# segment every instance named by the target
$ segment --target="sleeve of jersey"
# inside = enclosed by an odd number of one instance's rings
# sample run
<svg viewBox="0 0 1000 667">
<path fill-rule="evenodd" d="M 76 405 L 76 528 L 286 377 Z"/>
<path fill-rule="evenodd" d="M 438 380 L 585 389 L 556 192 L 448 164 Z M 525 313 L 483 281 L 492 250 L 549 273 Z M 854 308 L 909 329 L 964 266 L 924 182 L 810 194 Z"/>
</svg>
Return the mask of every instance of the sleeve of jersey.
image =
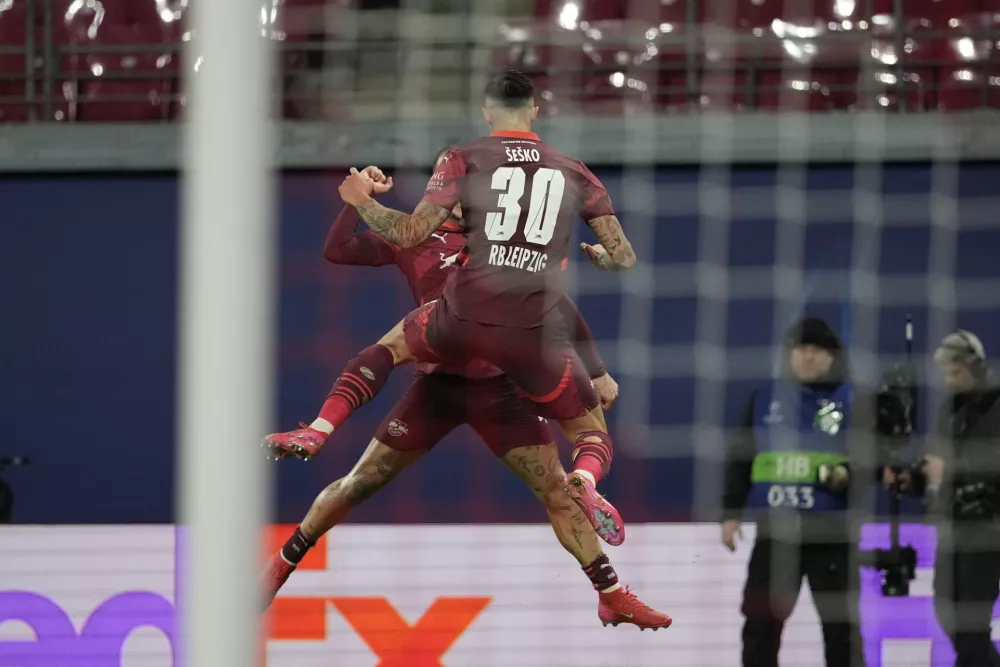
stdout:
<svg viewBox="0 0 1000 667">
<path fill-rule="evenodd" d="M 394 263 L 397 257 L 397 248 L 371 232 L 367 231 L 359 235 L 356 233 L 359 222 L 359 217 L 355 208 L 348 205 L 340 213 L 329 230 L 323 250 L 324 256 L 330 262 L 336 264 L 362 266 L 382 266 Z"/>
<path fill-rule="evenodd" d="M 602 183 L 581 161 L 579 167 L 583 182 L 582 201 L 580 211 L 581 217 L 585 220 L 589 221 L 602 216 L 610 216 L 615 214 L 611 199 Z"/>
<path fill-rule="evenodd" d="M 464 160 L 458 151 L 452 150 L 445 154 L 428 183 L 422 200 L 451 210 L 459 201 L 462 181 L 466 173 L 466 166 Z"/>
</svg>

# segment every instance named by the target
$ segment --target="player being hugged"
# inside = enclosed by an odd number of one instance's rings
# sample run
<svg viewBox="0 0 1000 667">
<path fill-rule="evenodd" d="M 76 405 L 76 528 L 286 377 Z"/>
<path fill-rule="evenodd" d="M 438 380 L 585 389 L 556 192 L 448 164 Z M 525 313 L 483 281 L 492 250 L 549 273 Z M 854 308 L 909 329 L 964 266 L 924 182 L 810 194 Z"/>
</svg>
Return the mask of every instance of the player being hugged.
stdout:
<svg viewBox="0 0 1000 667">
<path fill-rule="evenodd" d="M 447 153 L 412 215 L 386 208 L 371 198 L 374 183 L 370 176 L 354 171 L 339 188 L 343 200 L 352 205 L 374 233 L 403 249 L 423 243 L 447 218 L 456 205 L 461 205 L 465 222 L 467 262 L 450 276 L 441 298 L 412 312 L 404 321 L 405 348 L 397 361 L 464 363 L 478 358 L 498 367 L 536 404 L 538 414 L 557 421 L 573 447 L 574 470 L 567 477 L 567 489 L 605 542 L 619 544 L 624 540 L 624 524 L 616 509 L 595 491 L 595 486 L 609 470 L 613 448 L 593 385 L 569 340 L 554 308 L 564 295 L 564 272 L 574 220 L 582 216 L 601 244 L 581 245 L 593 264 L 604 271 L 632 268 L 637 259 L 620 226 L 605 188 L 586 166 L 542 142 L 530 129 L 537 115 L 531 80 L 517 71 L 495 76 L 487 86 L 484 116 L 493 133 Z"/>
</svg>

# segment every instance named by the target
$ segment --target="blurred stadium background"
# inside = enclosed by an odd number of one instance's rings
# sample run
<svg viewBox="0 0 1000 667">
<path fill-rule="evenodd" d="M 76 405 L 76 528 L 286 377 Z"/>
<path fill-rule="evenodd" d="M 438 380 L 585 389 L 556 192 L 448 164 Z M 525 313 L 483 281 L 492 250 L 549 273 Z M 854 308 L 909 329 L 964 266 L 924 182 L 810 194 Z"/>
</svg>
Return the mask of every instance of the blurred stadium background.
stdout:
<svg viewBox="0 0 1000 667">
<path fill-rule="evenodd" d="M 623 392 L 610 420 L 620 448 L 611 477 L 601 486 L 631 523 L 647 522 L 616 555 L 620 572 L 679 621 L 666 637 L 599 633 L 583 578 L 546 532 L 538 504 L 464 429 L 351 516 L 352 527 L 332 532 L 317 571 L 288 585 L 293 606 L 312 595 L 385 596 L 412 625 L 438 594 L 493 598 L 441 661 L 447 665 L 561 665 L 569 646 L 585 651 L 572 665 L 737 665 L 739 634 L 738 602 L 746 555 L 724 554 L 713 525 L 719 507 L 722 442 L 752 385 L 772 376 L 780 334 L 803 312 L 828 318 L 849 342 L 857 379 L 871 381 L 903 352 L 903 322 L 912 313 L 920 364 L 944 334 L 958 326 L 977 332 L 991 352 L 1000 344 L 1000 125 L 1000 1 L 984 0 L 270 0 L 247 3 L 276 49 L 275 110 L 282 118 L 277 205 L 280 229 L 278 423 L 284 429 L 313 414 L 345 360 L 391 327 L 412 304 L 396 271 L 330 267 L 319 252 L 327 227 L 340 206 L 335 187 L 347 167 L 376 163 L 398 175 L 389 203 L 405 209 L 418 200 L 437 149 L 482 134 L 481 89 L 490 72 L 513 67 L 534 76 L 542 110 L 539 134 L 592 167 L 607 187 L 644 265 L 618 279 L 572 263 L 573 291 Z M 113 592 L 147 589 L 173 601 L 179 200 L 179 162 L 186 79 L 204 68 L 186 0 L 0 0 L 0 281 L 6 324 L 0 328 L 0 455 L 31 455 L 33 465 L 4 472 L 16 495 L 15 520 L 48 527 L 0 530 L 0 591 L 41 591 L 79 625 Z M 297 522 L 321 487 L 347 470 L 409 378 L 398 371 L 382 397 L 350 421 L 319 460 L 277 468 L 277 521 Z M 343 601 L 319 607 L 320 630 L 281 627 L 268 647 L 272 665 L 369 665 L 378 655 Z M 918 586 L 915 607 L 869 607 L 869 665 L 931 665 L 943 649 Z M 786 635 L 786 664 L 820 665 L 819 630 L 808 604 L 802 602 Z M 120 663 L 128 667 L 171 665 L 163 633 L 133 632 Z M 95 563 L 92 545 L 102 542 L 149 557 Z M 0 657 L 32 637 L 0 625 Z M 894 629 L 888 618 L 926 614 L 925 630 Z M 550 614 L 512 615 L 539 590 Z M 525 558 L 538 571 L 518 581 L 505 563 Z M 926 400 L 936 398 L 932 372 L 924 372 Z"/>
</svg>

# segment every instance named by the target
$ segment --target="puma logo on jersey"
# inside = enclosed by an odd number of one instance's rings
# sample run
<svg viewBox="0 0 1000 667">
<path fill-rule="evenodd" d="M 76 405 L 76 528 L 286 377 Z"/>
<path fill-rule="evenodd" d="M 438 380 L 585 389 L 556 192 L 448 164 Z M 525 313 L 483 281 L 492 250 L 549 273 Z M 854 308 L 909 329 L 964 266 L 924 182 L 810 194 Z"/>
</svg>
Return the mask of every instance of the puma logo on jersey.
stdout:
<svg viewBox="0 0 1000 667">
<path fill-rule="evenodd" d="M 447 232 L 445 232 L 440 235 L 433 233 L 432 232 L 431 236 L 439 239 L 444 243 L 448 242 L 446 240 Z"/>
<path fill-rule="evenodd" d="M 455 265 L 459 257 L 458 253 L 446 257 L 445 253 L 439 253 L 442 263 L 439 269 L 445 269 L 451 266 Z"/>
</svg>

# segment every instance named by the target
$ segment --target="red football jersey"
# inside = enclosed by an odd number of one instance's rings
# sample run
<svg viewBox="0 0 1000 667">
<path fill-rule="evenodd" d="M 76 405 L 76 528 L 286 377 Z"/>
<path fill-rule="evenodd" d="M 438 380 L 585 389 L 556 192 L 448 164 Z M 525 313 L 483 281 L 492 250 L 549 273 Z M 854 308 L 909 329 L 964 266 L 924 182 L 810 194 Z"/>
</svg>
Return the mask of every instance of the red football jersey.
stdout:
<svg viewBox="0 0 1000 667">
<path fill-rule="evenodd" d="M 402 249 L 386 241 L 369 230 L 356 234 L 360 220 L 354 207 L 345 206 L 331 228 L 324 246 L 324 256 L 330 261 L 337 264 L 365 266 L 380 266 L 395 264 L 404 276 L 418 306 L 441 297 L 451 267 L 456 264 L 465 245 L 462 229 L 449 220 L 422 243 L 412 249 Z"/>
<path fill-rule="evenodd" d="M 354 206 L 345 206 L 330 229 L 324 247 L 324 257 L 335 264 L 378 267 L 395 264 L 405 278 L 419 306 L 434 300 L 441 296 L 448 277 L 464 259 L 462 252 L 465 246 L 465 240 L 460 226 L 448 221 L 423 242 L 414 248 L 403 249 L 366 230 L 360 234 L 356 234 L 360 219 Z M 416 364 L 416 372 L 431 373 L 437 372 L 454 374 L 474 379 L 495 377 L 503 373 L 492 365 L 476 360 L 456 366 L 420 362 Z M 591 339 L 581 341 L 581 348 L 596 355 L 596 347 Z M 597 354 L 594 365 L 603 368 L 603 362 Z M 589 328 L 584 331 L 589 338 Z"/>
<path fill-rule="evenodd" d="M 564 294 L 564 270 L 574 222 L 581 217 L 587 220 L 615 213 L 604 186 L 582 162 L 567 157 L 529 132 L 496 132 L 446 154 L 428 184 L 423 200 L 449 209 L 460 202 L 465 222 L 468 259 L 445 288 L 444 297 L 457 318 L 493 325 L 527 328 L 540 326 Z"/>
</svg>

